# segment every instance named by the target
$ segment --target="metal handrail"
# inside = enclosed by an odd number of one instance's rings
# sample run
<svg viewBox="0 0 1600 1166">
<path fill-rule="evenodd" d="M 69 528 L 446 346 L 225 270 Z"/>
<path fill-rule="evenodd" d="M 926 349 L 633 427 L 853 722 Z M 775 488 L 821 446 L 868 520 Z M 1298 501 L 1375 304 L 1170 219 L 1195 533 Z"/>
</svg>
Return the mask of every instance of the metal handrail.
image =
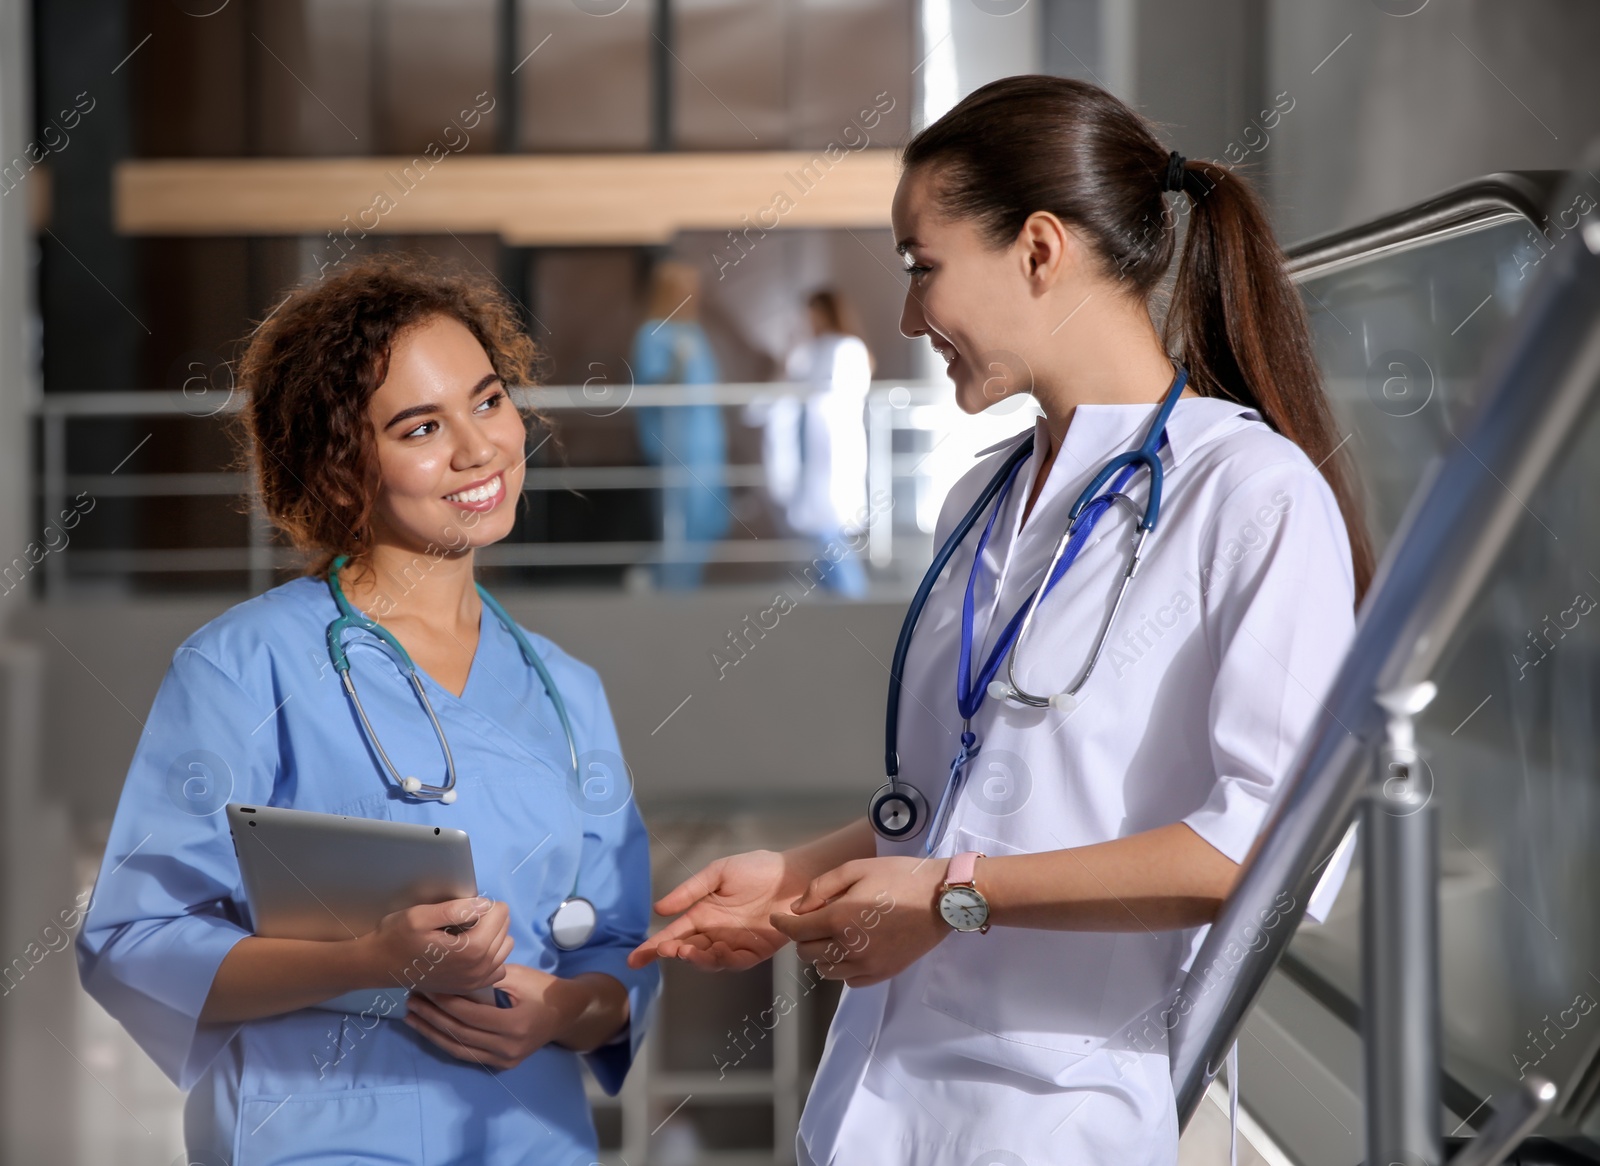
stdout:
<svg viewBox="0 0 1600 1166">
<path fill-rule="evenodd" d="M 1515 171 L 1490 174 L 1453 187 L 1429 199 L 1349 229 L 1318 236 L 1285 249 L 1289 272 L 1298 281 L 1326 274 L 1341 268 L 1367 262 L 1380 256 L 1427 245 L 1458 234 L 1478 230 L 1497 222 L 1523 220 L 1538 224 L 1544 221 L 1552 197 L 1567 175 L 1562 171 Z"/>
<path fill-rule="evenodd" d="M 1360 612 L 1354 641 L 1261 834 L 1259 847 L 1208 933 L 1174 1005 L 1169 1056 L 1181 1123 L 1190 1118 L 1302 916 L 1322 865 L 1340 840 L 1371 779 L 1365 766 L 1394 722 L 1377 700 L 1423 686 L 1523 512 L 1523 503 L 1576 433 L 1600 383 L 1600 229 L 1592 220 L 1581 234 L 1562 239 L 1530 289 L 1521 314 L 1484 372 L 1484 403 L 1472 428 L 1451 453 L 1432 466 L 1392 541 Z M 1394 959 L 1395 952 L 1363 950 L 1363 960 Z M 1368 1098 L 1369 1110 L 1388 1103 L 1381 1096 Z M 1287 911 L 1278 898 L 1286 891 L 1293 899 Z M 1267 917 L 1282 921 L 1271 929 L 1260 926 Z M 1381 252 L 1393 242 L 1374 237 Z"/>
</svg>

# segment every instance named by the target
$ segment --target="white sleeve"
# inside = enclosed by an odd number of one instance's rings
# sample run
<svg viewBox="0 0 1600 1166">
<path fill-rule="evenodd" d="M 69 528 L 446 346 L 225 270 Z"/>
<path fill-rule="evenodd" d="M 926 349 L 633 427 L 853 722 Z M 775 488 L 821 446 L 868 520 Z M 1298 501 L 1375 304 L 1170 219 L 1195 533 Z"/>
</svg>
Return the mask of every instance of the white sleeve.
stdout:
<svg viewBox="0 0 1600 1166">
<path fill-rule="evenodd" d="M 1335 498 L 1321 475 L 1304 458 L 1259 469 L 1234 488 L 1219 506 L 1201 546 L 1200 579 L 1206 639 L 1217 670 L 1208 708 L 1215 783 L 1202 807 L 1183 819 L 1195 832 L 1237 863 L 1249 853 L 1347 650 L 1354 628 L 1354 585 L 1348 537 Z M 1328 870 L 1311 907 L 1320 921 L 1343 879 L 1343 870 Z M 1349 864 L 1346 847 L 1336 863 Z"/>
<path fill-rule="evenodd" d="M 871 363 L 866 345 L 860 338 L 853 336 L 843 336 L 835 348 L 833 362 L 832 379 L 835 390 L 865 393 L 870 386 L 871 378 Z"/>
<path fill-rule="evenodd" d="M 798 344 L 788 353 L 785 363 L 785 379 L 792 382 L 805 382 L 810 375 L 815 341 Z"/>
</svg>

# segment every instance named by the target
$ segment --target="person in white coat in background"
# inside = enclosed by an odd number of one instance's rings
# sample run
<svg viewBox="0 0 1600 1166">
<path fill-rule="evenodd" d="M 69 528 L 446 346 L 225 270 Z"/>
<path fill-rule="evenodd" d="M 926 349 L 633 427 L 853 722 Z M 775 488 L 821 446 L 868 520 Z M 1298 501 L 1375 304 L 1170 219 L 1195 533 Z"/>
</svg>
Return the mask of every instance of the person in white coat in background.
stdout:
<svg viewBox="0 0 1600 1166">
<path fill-rule="evenodd" d="M 1165 150 L 1145 121 L 1105 90 L 1067 78 L 1018 76 L 981 87 L 909 142 L 891 216 L 909 281 L 900 327 L 943 355 L 962 410 L 974 414 L 1008 394 L 1031 391 L 1044 416 L 992 450 L 953 488 L 937 525 L 938 554 L 911 609 L 890 673 L 887 772 L 865 818 L 787 852 L 757 851 L 717 860 L 658 901 L 658 913 L 683 913 L 634 950 L 633 964 L 674 957 L 708 969 L 749 967 L 794 940 L 807 975 L 845 981 L 795 1147 L 801 1166 L 1046 1166 L 1174 1166 L 1179 1132 L 1166 1044 L 1187 968 L 1247 860 L 1346 649 L 1373 560 L 1304 317 L 1261 202 L 1238 173 Z M 1307 904 L 1286 896 L 1235 939 L 1241 949 L 1304 910 L 1321 919 L 1344 875 L 1345 847 Z M 1150 310 L 1176 253 L 1172 208 L 1189 219 L 1163 336 Z M 998 353 L 1028 376 L 992 376 Z M 866 654 L 837 668 L 875 668 Z"/>
<path fill-rule="evenodd" d="M 809 395 L 755 403 L 745 410 L 746 423 L 763 425 L 763 455 L 768 493 L 790 529 L 815 543 L 813 562 L 804 570 L 807 584 L 856 599 L 867 593 L 867 572 L 859 556 L 847 550 L 857 539 L 840 539 L 848 527 L 854 532 L 867 512 L 867 442 L 864 411 L 874 365 L 846 299 L 838 291 L 825 287 L 812 293 L 806 301 L 810 336 L 792 349 L 785 362 L 785 380 L 807 386 Z M 845 549 L 829 555 L 830 543 Z"/>
</svg>

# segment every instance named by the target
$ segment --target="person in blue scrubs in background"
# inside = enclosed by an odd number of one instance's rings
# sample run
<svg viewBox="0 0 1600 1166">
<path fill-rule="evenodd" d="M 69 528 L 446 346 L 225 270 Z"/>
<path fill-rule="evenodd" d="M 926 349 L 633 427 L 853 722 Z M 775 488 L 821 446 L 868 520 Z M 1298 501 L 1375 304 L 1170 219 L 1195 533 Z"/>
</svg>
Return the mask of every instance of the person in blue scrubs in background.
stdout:
<svg viewBox="0 0 1600 1166">
<path fill-rule="evenodd" d="M 506 303 L 488 287 L 380 256 L 297 290 L 254 335 L 240 365 L 252 457 L 266 513 L 310 560 L 309 574 L 234 607 L 190 637 L 177 651 L 153 705 L 126 780 L 77 952 L 83 985 L 188 1095 L 184 1125 L 190 1160 L 232 1163 L 589 1163 L 597 1147 L 579 1060 L 615 1095 L 643 1036 L 660 981 L 655 969 L 630 970 L 625 956 L 648 932 L 648 840 L 628 787 L 615 728 L 599 676 L 546 639 L 527 633 L 569 709 L 583 781 L 577 780 L 557 710 L 511 634 L 474 591 L 474 552 L 511 532 L 522 487 L 528 432 L 506 389 L 528 381 L 535 350 Z M 335 942 L 254 937 L 223 807 L 231 801 L 460 828 L 470 835 L 481 898 L 409 909 L 385 918 L 374 933 Z M 349 603 L 395 635 L 415 662 L 454 756 L 458 799 L 448 804 L 403 793 L 374 751 L 330 661 L 324 632 L 338 613 L 326 576 L 336 555 L 351 556 L 339 576 Z M 353 677 L 378 739 L 401 772 L 441 785 L 446 767 L 439 742 L 395 655 L 368 631 L 345 635 Z M 551 941 L 551 914 L 573 890 L 596 906 L 599 926 L 583 946 L 563 951 Z M 358 989 L 374 996 L 374 1007 L 348 1013 L 313 1006 Z M 404 969 L 417 988 L 391 1012 L 377 1002 Z M 492 985 L 505 991 L 510 1008 L 478 1003 L 460 994 Z"/>
<path fill-rule="evenodd" d="M 723 475 L 727 457 L 727 438 L 721 407 L 711 401 L 652 407 L 643 393 L 634 400 L 640 446 L 647 462 L 686 474 L 689 481 L 661 487 L 662 544 L 675 558 L 658 566 L 653 577 L 665 589 L 692 589 L 700 584 L 710 544 L 725 536 L 733 519 Z M 647 316 L 635 334 L 632 355 L 635 379 L 640 385 L 713 385 L 720 381 L 719 367 L 698 315 L 698 271 L 683 262 L 663 261 L 652 270 Z"/>
</svg>

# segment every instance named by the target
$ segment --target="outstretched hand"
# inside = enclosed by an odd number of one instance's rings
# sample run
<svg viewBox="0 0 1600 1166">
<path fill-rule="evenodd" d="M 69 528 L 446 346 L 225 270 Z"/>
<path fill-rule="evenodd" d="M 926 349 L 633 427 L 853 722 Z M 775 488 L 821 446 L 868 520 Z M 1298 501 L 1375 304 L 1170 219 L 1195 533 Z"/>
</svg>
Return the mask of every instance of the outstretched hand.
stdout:
<svg viewBox="0 0 1600 1166">
<path fill-rule="evenodd" d="M 774 912 L 785 910 L 805 886 L 789 869 L 783 854 L 768 850 L 758 850 L 717 859 L 657 901 L 654 910 L 661 915 L 682 914 L 629 953 L 628 966 L 640 968 L 657 958 L 676 958 L 707 970 L 743 970 L 768 959 L 789 940 L 769 922 Z"/>
<path fill-rule="evenodd" d="M 866 987 L 892 978 L 942 941 L 951 931 L 936 912 L 935 896 L 944 879 L 945 861 L 886 856 L 849 861 L 813 879 L 799 898 L 771 917 L 773 926 L 795 942 L 800 960 L 813 966 L 824 979 L 842 980 L 849 987 Z"/>
</svg>

